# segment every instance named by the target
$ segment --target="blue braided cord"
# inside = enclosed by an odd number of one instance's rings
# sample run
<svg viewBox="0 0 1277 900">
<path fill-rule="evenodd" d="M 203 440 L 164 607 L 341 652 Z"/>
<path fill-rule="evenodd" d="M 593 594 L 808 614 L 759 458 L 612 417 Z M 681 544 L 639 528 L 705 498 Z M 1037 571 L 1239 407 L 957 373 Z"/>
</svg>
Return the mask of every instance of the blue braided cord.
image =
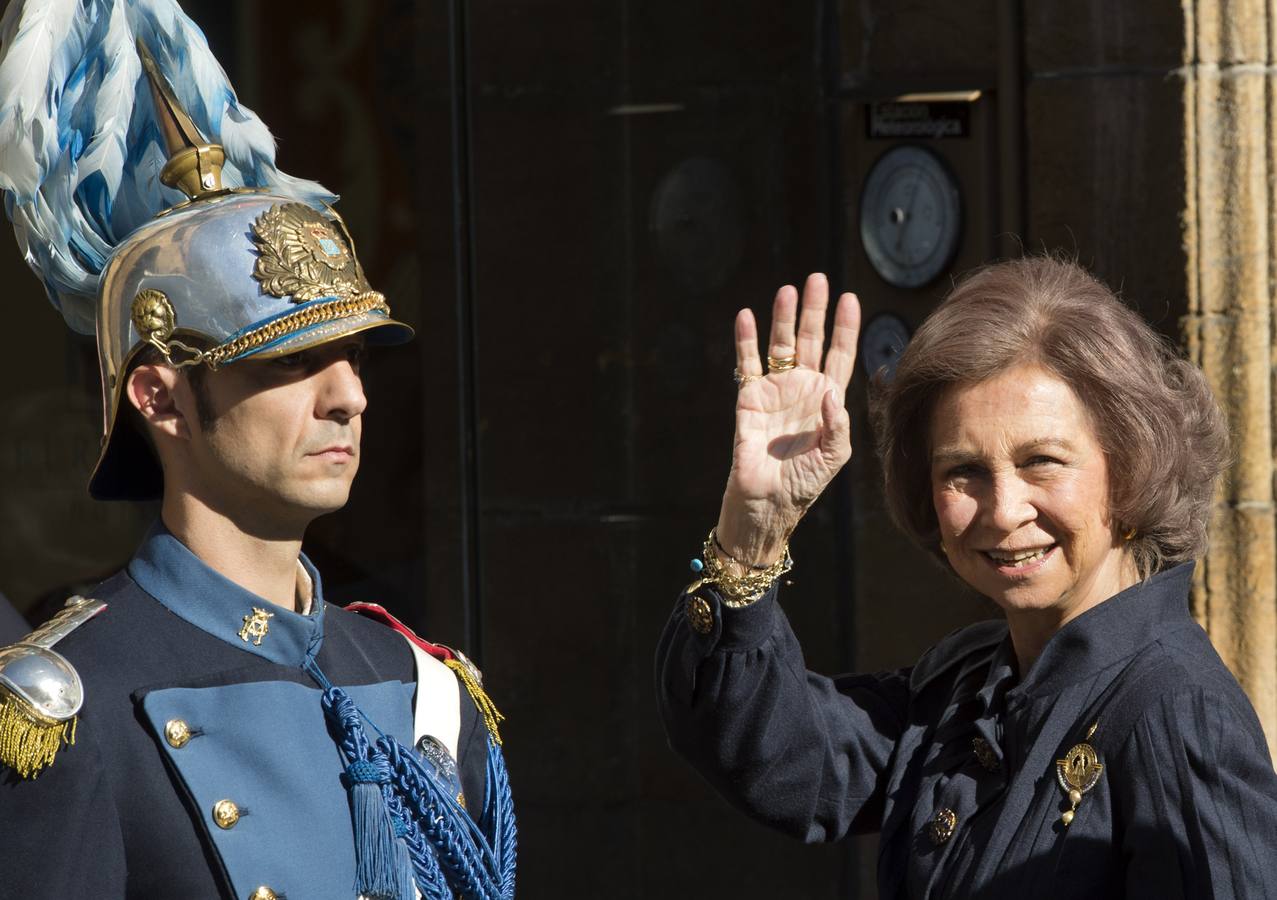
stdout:
<svg viewBox="0 0 1277 900">
<path fill-rule="evenodd" d="M 384 740 L 379 743 L 389 760 L 393 774 L 392 783 L 403 800 L 412 819 L 438 857 L 439 863 L 455 892 L 471 900 L 498 900 L 502 895 L 497 876 L 496 862 L 483 836 L 454 799 L 442 793 L 433 779 L 411 753 L 406 751 L 393 740 Z M 458 822 L 466 825 L 461 834 L 456 833 Z"/>
<path fill-rule="evenodd" d="M 435 853 L 456 894 L 481 900 L 497 900 L 499 892 L 494 859 L 484 837 L 477 829 L 467 813 L 457 804 L 450 793 L 441 791 L 434 778 L 409 751 L 389 743 L 384 748 L 394 770 L 392 785 L 405 802 L 407 811 L 421 831 L 426 844 Z"/>
<path fill-rule="evenodd" d="M 357 760 L 347 766 L 345 772 L 348 781 L 352 784 L 367 783 L 384 784 L 389 782 L 389 772 L 387 767 L 378 765 L 370 760 Z"/>
<path fill-rule="evenodd" d="M 419 793 L 424 791 L 430 795 L 424 799 L 430 803 L 441 808 L 438 813 L 448 816 L 450 820 L 461 824 L 466 838 L 474 845 L 474 852 L 480 856 L 474 863 L 496 873 L 496 858 L 492 851 L 492 842 L 489 835 L 485 833 L 450 791 L 442 789 L 434 773 L 423 765 L 418 755 L 406 749 L 392 738 L 378 740 L 378 745 L 392 768 L 392 784 L 403 794 L 409 789 L 409 783 L 404 780 L 406 772 L 411 771 L 410 781 Z M 414 801 L 414 797 L 406 797 L 410 804 Z"/>
<path fill-rule="evenodd" d="M 474 900 L 513 900 L 517 852 L 517 827 L 508 773 L 499 746 L 489 737 L 487 775 L 483 822 L 490 827 L 481 830 L 450 794 L 442 790 L 413 754 L 366 719 L 350 697 L 328 681 L 314 664 L 306 667 L 324 688 L 323 706 L 343 754 L 349 761 L 345 775 L 353 783 L 380 783 L 396 836 L 407 844 L 419 888 L 428 900 L 452 900 L 448 884 L 458 884 L 458 894 Z M 373 746 L 362 725 L 367 720 L 381 736 Z M 462 834 L 456 834 L 456 823 L 462 824 Z"/>
<path fill-rule="evenodd" d="M 397 834 L 407 847 L 414 871 L 417 886 L 426 900 L 453 900 L 453 895 L 433 850 L 426 841 L 420 830 L 410 816 L 392 787 L 385 785 L 383 791 Z"/>
<path fill-rule="evenodd" d="M 391 772 L 385 755 L 369 742 L 362 726 L 363 714 L 346 692 L 328 682 L 316 664 L 309 668 L 318 682 L 327 684 L 321 702 L 331 733 L 347 763 L 343 779 L 350 793 L 352 819 L 355 829 L 357 869 L 356 891 L 405 900 L 401 893 L 411 894 L 410 883 L 415 880 L 416 867 L 410 854 L 396 862 L 402 827 L 387 800 Z M 374 790 L 380 797 L 382 812 L 378 815 L 367 804 L 370 798 L 361 791 Z M 378 817 L 389 827 L 389 833 L 379 833 Z"/>
<path fill-rule="evenodd" d="M 360 714 L 352 699 L 341 689 L 330 685 L 323 693 L 322 704 L 326 717 L 335 733 L 334 737 L 349 764 L 368 759 L 370 754 L 369 742 L 360 722 Z"/>
<path fill-rule="evenodd" d="M 325 692 L 332 690 L 333 686 L 319 667 L 312 656 L 308 656 L 304 661 L 302 666 Z M 327 697 L 325 697 L 325 702 L 330 702 Z M 324 710 L 327 712 L 327 705 Z"/>
<path fill-rule="evenodd" d="M 335 724 L 344 730 L 354 727 L 359 724 L 359 719 L 367 723 L 380 736 L 385 736 L 380 728 L 359 709 L 342 689 L 333 685 L 319 667 L 312 657 L 308 657 L 302 664 L 303 669 L 307 671 L 325 692 L 325 703 L 332 705 L 337 703 L 339 698 L 344 698 L 343 709 Z M 331 698 L 327 696 L 329 692 L 334 692 Z M 349 703 L 349 709 L 345 708 L 345 703 Z M 328 711 L 327 704 L 324 711 Z"/>
<path fill-rule="evenodd" d="M 490 809 L 485 808 L 484 819 L 493 819 L 492 830 L 496 856 L 499 862 L 503 900 L 513 900 L 515 893 L 515 878 L 517 863 L 517 825 L 508 773 L 500 747 L 489 734 L 488 749 L 487 782 L 489 786 L 487 793 L 494 801 Z"/>
<path fill-rule="evenodd" d="M 453 900 L 453 895 L 433 850 L 395 792 L 388 777 L 382 784 L 382 793 L 397 835 L 408 847 L 417 885 L 426 900 Z M 341 751 L 352 766 L 355 761 L 366 761 L 372 750 L 361 722 L 361 714 L 351 698 L 343 690 L 332 686 L 315 665 L 311 673 L 319 683 L 327 685 L 323 697 L 323 707 Z"/>
</svg>

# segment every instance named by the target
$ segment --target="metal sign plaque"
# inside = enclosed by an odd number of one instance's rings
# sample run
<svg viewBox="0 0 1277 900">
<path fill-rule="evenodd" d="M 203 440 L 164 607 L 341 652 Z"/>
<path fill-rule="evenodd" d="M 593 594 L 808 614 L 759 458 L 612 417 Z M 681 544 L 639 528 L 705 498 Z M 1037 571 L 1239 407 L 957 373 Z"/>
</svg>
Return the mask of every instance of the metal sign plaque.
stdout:
<svg viewBox="0 0 1277 900">
<path fill-rule="evenodd" d="M 970 132 L 970 103 L 949 101 L 934 102 L 898 101 L 887 101 L 867 104 L 866 134 L 869 139 L 923 139 L 966 138 Z"/>
</svg>

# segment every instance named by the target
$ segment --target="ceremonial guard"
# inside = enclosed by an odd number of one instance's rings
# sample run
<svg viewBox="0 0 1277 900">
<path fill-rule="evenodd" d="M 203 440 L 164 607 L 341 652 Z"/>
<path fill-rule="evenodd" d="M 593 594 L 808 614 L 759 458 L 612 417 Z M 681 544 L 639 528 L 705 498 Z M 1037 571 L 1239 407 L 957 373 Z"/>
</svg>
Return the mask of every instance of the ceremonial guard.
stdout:
<svg viewBox="0 0 1277 900">
<path fill-rule="evenodd" d="M 0 898 L 411 898 L 494 900 L 514 895 L 515 821 L 494 709 L 473 666 L 459 653 L 420 640 L 378 606 L 339 609 L 325 602 L 320 575 L 299 549 L 309 521 L 344 504 L 358 464 L 363 394 L 358 365 L 365 346 L 406 341 L 411 335 L 365 278 L 349 234 L 325 189 L 278 172 L 270 132 L 235 96 L 200 32 L 171 0 L 11 0 L 0 27 L 0 185 L 24 255 L 72 329 L 98 335 L 105 422 L 102 451 L 89 488 L 100 500 L 162 498 L 162 516 L 126 567 L 23 640 L 0 651 L 0 842 L 5 859 Z"/>
</svg>

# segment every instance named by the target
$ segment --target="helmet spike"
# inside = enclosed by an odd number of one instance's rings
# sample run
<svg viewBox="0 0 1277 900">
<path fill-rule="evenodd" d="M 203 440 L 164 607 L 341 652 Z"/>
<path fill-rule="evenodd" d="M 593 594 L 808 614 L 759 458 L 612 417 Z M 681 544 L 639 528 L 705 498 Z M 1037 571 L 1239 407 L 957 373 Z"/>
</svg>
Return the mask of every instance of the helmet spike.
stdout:
<svg viewBox="0 0 1277 900">
<path fill-rule="evenodd" d="M 169 158 L 160 175 L 161 182 L 167 186 L 181 190 L 191 201 L 224 193 L 221 175 L 225 159 L 225 150 L 221 145 L 208 142 L 175 97 L 171 87 L 159 69 L 143 40 L 140 36 L 136 42 L 138 54 L 150 85 L 160 131 L 163 137 Z"/>
</svg>

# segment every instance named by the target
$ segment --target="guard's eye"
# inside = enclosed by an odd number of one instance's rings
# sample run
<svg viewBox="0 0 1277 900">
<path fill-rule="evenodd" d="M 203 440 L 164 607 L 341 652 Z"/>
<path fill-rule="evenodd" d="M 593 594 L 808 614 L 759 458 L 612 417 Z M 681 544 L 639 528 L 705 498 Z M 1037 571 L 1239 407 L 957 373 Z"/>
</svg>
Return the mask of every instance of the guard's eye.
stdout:
<svg viewBox="0 0 1277 900">
<path fill-rule="evenodd" d="M 365 361 L 367 357 L 366 345 L 361 342 L 359 343 L 350 345 L 346 350 L 346 357 L 354 370 L 358 372 Z"/>
<path fill-rule="evenodd" d="M 271 362 L 272 366 L 280 369 L 289 370 L 294 370 L 304 367 L 307 363 L 308 359 L 308 355 L 306 351 L 301 351 L 274 358 Z"/>
</svg>

